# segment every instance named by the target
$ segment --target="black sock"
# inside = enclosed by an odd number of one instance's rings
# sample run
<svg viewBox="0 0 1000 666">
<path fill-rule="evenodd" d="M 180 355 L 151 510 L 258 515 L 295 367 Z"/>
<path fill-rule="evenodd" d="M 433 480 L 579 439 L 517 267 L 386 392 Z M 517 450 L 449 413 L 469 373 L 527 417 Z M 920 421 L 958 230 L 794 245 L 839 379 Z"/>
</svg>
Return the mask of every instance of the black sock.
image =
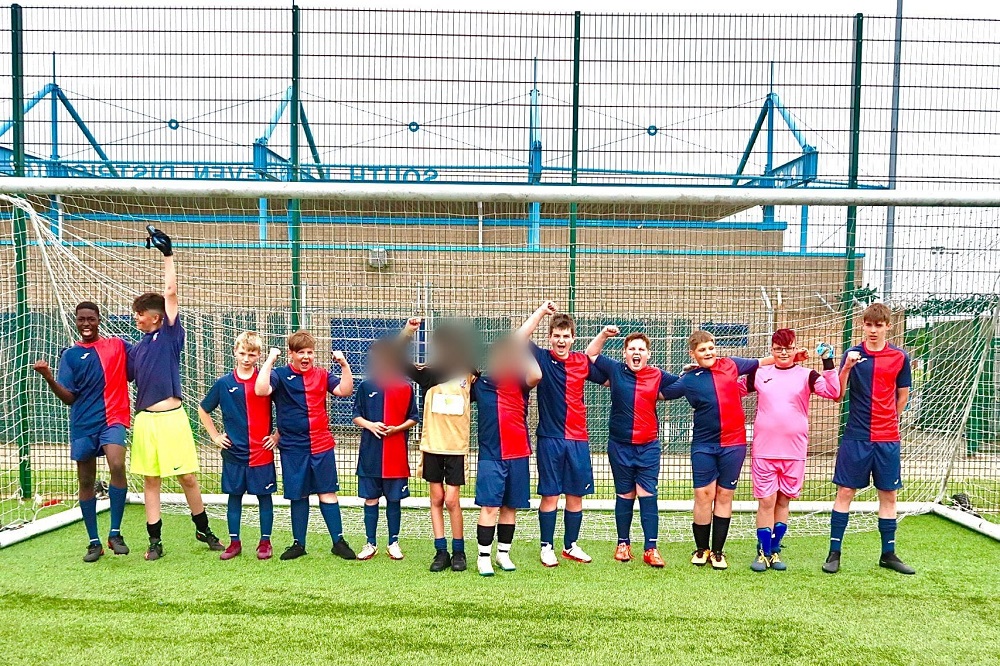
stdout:
<svg viewBox="0 0 1000 666">
<path fill-rule="evenodd" d="M 203 510 L 201 513 L 196 515 L 192 513 L 191 518 L 195 525 L 198 532 L 203 533 L 207 533 L 209 530 L 209 522 L 207 512 Z"/>
<path fill-rule="evenodd" d="M 725 518 L 717 516 L 713 516 L 712 531 L 712 551 L 717 553 L 723 551 L 726 542 L 731 521 L 730 517 Z"/>
<path fill-rule="evenodd" d="M 147 523 L 146 527 L 149 538 L 159 540 L 161 537 L 162 519 L 154 523 Z"/>
<path fill-rule="evenodd" d="M 696 548 L 700 550 L 705 550 L 709 549 L 711 529 L 711 524 L 703 524 L 692 523 L 692 527 Z"/>
<path fill-rule="evenodd" d="M 491 549 L 493 548 L 493 534 L 496 529 L 493 525 L 476 525 L 476 540 L 479 544 L 480 550 L 484 548 Z"/>
<path fill-rule="evenodd" d="M 515 531 L 515 524 L 499 524 L 497 527 L 497 540 L 499 544 L 511 544 L 513 540 L 513 536 Z"/>
</svg>

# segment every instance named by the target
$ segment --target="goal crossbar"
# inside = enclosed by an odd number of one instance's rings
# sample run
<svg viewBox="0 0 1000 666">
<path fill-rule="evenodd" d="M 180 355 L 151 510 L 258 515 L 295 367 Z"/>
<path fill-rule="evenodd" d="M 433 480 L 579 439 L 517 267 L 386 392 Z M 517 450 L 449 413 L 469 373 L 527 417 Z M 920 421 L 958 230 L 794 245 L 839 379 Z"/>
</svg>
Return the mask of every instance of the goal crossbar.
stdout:
<svg viewBox="0 0 1000 666">
<path fill-rule="evenodd" d="M 739 206 L 781 205 L 839 206 L 1000 207 L 1000 189 L 968 190 L 924 190 L 788 188 L 637 186 L 568 185 L 516 185 L 376 183 L 329 181 L 289 182 L 267 181 L 156 181 L 152 180 L 8 177 L 0 180 L 0 193 L 24 195 L 105 196 L 161 196 L 251 199 L 297 199 L 357 201 L 464 202 L 618 204 L 655 204 Z"/>
</svg>

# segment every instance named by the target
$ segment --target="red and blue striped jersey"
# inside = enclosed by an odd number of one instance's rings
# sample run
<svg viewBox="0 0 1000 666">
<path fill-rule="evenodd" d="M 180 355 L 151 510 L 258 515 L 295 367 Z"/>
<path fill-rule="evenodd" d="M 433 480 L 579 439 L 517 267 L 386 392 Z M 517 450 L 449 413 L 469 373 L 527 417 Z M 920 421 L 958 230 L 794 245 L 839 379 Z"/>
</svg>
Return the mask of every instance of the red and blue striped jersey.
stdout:
<svg viewBox="0 0 1000 666">
<path fill-rule="evenodd" d="M 263 439 L 273 431 L 271 398 L 256 396 L 254 386 L 258 373 L 255 369 L 252 378 L 243 381 L 235 371 L 218 378 L 200 404 L 204 411 L 209 413 L 221 407 L 224 428 L 232 447 L 222 450 L 222 457 L 228 461 L 256 467 L 274 463 L 274 452 L 263 447 Z"/>
<path fill-rule="evenodd" d="M 841 363 L 841 369 L 848 353 L 852 351 L 860 352 L 862 360 L 851 369 L 848 380 L 849 398 L 848 418 L 844 438 L 873 442 L 895 442 L 900 440 L 899 419 L 896 404 L 897 389 L 911 387 L 911 368 L 909 356 L 904 350 L 889 343 L 883 350 L 877 352 L 869 350 L 863 343 L 846 350 Z"/>
<path fill-rule="evenodd" d="M 325 369 L 313 366 L 303 373 L 295 370 L 289 364 L 272 371 L 270 382 L 277 426 L 281 438 L 280 446 L 285 448 L 308 449 L 313 454 L 323 453 L 335 447 L 336 443 L 329 426 L 328 403 L 327 397 L 339 384 L 340 379 Z"/>
<path fill-rule="evenodd" d="M 537 388 L 539 419 L 536 436 L 581 441 L 588 441 L 586 407 L 584 401 L 584 388 L 586 380 L 601 385 L 608 379 L 589 359 L 585 353 L 571 352 L 566 360 L 559 359 L 549 350 L 545 350 L 532 343 L 530 348 L 542 372 L 542 378 Z"/>
<path fill-rule="evenodd" d="M 371 379 L 365 379 L 355 392 L 353 416 L 392 426 L 398 426 L 409 420 L 419 420 L 413 386 L 404 380 L 381 384 Z M 407 449 L 409 430 L 378 438 L 367 429 L 362 429 L 357 469 L 357 476 L 380 478 L 409 478 L 410 472 Z"/>
<path fill-rule="evenodd" d="M 531 453 L 527 417 L 530 388 L 519 378 L 495 380 L 487 375 L 482 375 L 473 384 L 471 388 L 472 399 L 477 405 L 479 460 L 508 460 L 528 457 Z"/>
<path fill-rule="evenodd" d="M 738 446 L 747 444 L 745 417 L 742 404 L 739 377 L 747 374 L 759 367 L 759 360 L 735 357 L 717 358 L 712 368 L 697 368 L 684 374 L 678 382 L 668 388 L 664 397 L 670 400 L 685 397 L 694 410 L 693 421 L 692 444 L 719 444 L 723 446 Z"/>
<path fill-rule="evenodd" d="M 91 343 L 78 342 L 62 352 L 57 375 L 57 382 L 72 393 L 76 399 L 70 407 L 70 432 L 73 439 L 97 434 L 106 427 L 117 425 L 130 426 L 131 408 L 127 375 L 127 357 L 130 345 L 121 338 L 99 338 Z"/>
<path fill-rule="evenodd" d="M 609 421 L 609 439 L 618 443 L 642 445 L 659 441 L 659 422 L 656 404 L 667 388 L 677 382 L 678 377 L 658 368 L 647 366 L 636 373 L 625 363 L 600 355 L 594 360 L 598 370 L 604 374 L 610 383 L 611 395 L 611 411 Z"/>
</svg>

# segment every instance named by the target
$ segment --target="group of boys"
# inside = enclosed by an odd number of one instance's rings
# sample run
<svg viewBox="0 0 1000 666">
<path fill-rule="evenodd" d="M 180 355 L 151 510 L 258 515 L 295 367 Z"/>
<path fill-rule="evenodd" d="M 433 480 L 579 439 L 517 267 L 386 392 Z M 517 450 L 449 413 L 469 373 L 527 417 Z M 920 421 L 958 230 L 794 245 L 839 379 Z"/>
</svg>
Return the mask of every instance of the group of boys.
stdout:
<svg viewBox="0 0 1000 666">
<path fill-rule="evenodd" d="M 530 508 L 528 403 L 531 391 L 537 388 L 538 418 L 536 446 L 541 563 L 548 568 L 560 564 L 554 546 L 559 498 L 565 496 L 562 558 L 584 564 L 593 560 L 578 544 L 584 497 L 595 491 L 584 396 L 586 382 L 609 387 L 611 402 L 607 450 L 615 484 L 616 561 L 631 561 L 631 524 L 638 499 L 644 563 L 659 568 L 657 491 L 661 456 L 658 401 L 686 398 L 694 410 L 691 451 L 694 496 L 692 564 L 726 570 L 725 548 L 736 489 L 748 448 L 742 396 L 758 395 L 750 469 L 758 505 L 756 571 L 786 569 L 780 556 L 791 500 L 798 496 L 804 482 L 810 394 L 839 401 L 850 388 L 849 419 L 838 453 L 834 481 L 838 489 L 831 521 L 831 546 L 823 571 L 839 571 L 841 546 L 854 493 L 874 480 L 879 496 L 880 565 L 906 574 L 914 571 L 895 555 L 895 492 L 901 487 L 899 417 L 906 404 L 910 381 L 908 356 L 888 341 L 889 308 L 875 303 L 864 312 L 864 341 L 846 352 L 837 372 L 831 347 L 821 344 L 822 374 L 798 364 L 808 357 L 788 328 L 774 332 L 770 356 L 759 359 L 717 357 L 714 336 L 698 330 L 688 339 L 692 364 L 677 376 L 649 365 L 650 341 L 642 332 L 626 335 L 621 362 L 602 354 L 606 341 L 619 335 L 618 327 L 606 326 L 581 353 L 574 350 L 576 322 L 547 300 L 511 335 L 491 344 L 484 372 L 480 372 L 468 331 L 455 324 L 437 326 L 431 334 L 428 364 L 413 364 L 405 345 L 423 326 L 420 318 L 410 318 L 398 338 L 373 342 L 364 379 L 356 389 L 351 369 L 342 352 L 332 352 L 340 377 L 316 365 L 316 339 L 303 330 L 288 336 L 288 365 L 274 369 L 280 350 L 272 349 L 258 370 L 263 344 L 257 333 L 245 332 L 235 340 L 235 369 L 217 380 L 199 405 L 199 420 L 222 453 L 230 544 L 224 548 L 209 527 L 197 482 L 198 459 L 180 388 L 179 364 L 184 338 L 178 307 L 172 241 L 152 226 L 147 245 L 164 253 L 165 294 L 144 293 L 133 304 L 137 328 L 145 334 L 137 345 L 99 335 L 99 307 L 87 301 L 76 306 L 76 324 L 82 340 L 62 353 L 57 379 L 43 360 L 33 366 L 70 410 L 72 457 L 78 464 L 81 508 L 90 541 L 84 561 L 96 561 L 104 552 L 98 535 L 94 489 L 97 456 L 106 456 L 111 472 L 111 530 L 107 544 L 116 555 L 129 553 L 120 531 L 125 499 L 125 433 L 131 419 L 127 381 L 136 383 L 136 414 L 132 438 L 131 471 L 143 477 L 150 561 L 161 558 L 160 479 L 176 475 L 190 507 L 197 537 L 227 561 L 241 554 L 240 528 L 244 494 L 256 495 L 262 529 L 256 557 L 270 559 L 276 474 L 274 450 L 279 450 L 284 497 L 289 500 L 293 541 L 280 557 L 286 561 L 305 555 L 310 495 L 315 495 L 338 557 L 367 560 L 377 555 L 378 503 L 385 498 L 390 559 L 403 559 L 399 541 L 402 500 L 409 496 L 408 431 L 421 422 L 419 475 L 428 483 L 435 552 L 430 571 L 467 569 L 460 498 L 470 449 L 472 403 L 477 404 L 478 452 L 475 504 L 479 506 L 477 571 L 484 576 L 516 568 L 510 557 L 517 511 Z M 335 443 L 329 421 L 328 395 L 354 398 L 353 422 L 362 430 L 358 461 L 359 494 L 364 500 L 365 545 L 357 555 L 343 537 Z M 547 350 L 530 341 L 534 331 L 550 315 Z M 210 413 L 221 410 L 224 430 L 219 431 Z M 422 391 L 423 413 L 418 413 L 414 383 Z M 445 534 L 445 511 L 450 518 L 451 552 Z"/>
</svg>

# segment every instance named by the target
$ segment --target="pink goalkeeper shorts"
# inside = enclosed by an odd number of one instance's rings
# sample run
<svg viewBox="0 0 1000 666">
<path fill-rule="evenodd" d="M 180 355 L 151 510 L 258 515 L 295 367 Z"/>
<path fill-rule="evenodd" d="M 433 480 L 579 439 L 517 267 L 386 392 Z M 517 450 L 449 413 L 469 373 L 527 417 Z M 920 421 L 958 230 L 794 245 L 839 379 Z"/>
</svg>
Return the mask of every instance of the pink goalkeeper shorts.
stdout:
<svg viewBox="0 0 1000 666">
<path fill-rule="evenodd" d="M 803 485 L 805 472 L 805 460 L 770 459 L 753 457 L 751 463 L 751 472 L 754 497 L 758 499 L 770 496 L 778 492 L 790 498 L 796 498 L 800 493 Z"/>
</svg>

